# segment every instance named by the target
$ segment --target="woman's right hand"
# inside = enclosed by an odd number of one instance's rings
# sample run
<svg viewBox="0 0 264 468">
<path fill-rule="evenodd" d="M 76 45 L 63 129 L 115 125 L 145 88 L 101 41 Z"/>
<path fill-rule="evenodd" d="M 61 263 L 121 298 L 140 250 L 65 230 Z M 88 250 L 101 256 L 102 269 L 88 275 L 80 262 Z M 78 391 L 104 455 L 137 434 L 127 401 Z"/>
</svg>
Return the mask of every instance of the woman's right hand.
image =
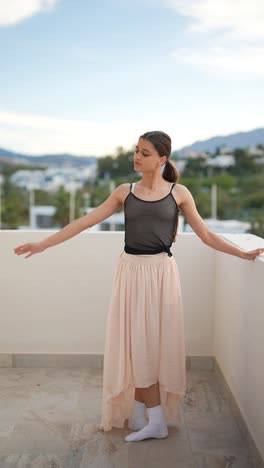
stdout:
<svg viewBox="0 0 264 468">
<path fill-rule="evenodd" d="M 259 248 L 251 251 L 243 252 L 242 251 L 241 258 L 251 260 L 253 260 L 258 256 L 264 253 L 264 248 Z"/>
<path fill-rule="evenodd" d="M 37 253 L 39 253 L 45 250 L 45 248 L 41 242 L 30 242 L 32 243 L 28 243 L 17 246 L 14 250 L 14 253 L 18 255 L 24 254 L 30 252 L 25 258 L 26 259 L 33 255 Z"/>
</svg>

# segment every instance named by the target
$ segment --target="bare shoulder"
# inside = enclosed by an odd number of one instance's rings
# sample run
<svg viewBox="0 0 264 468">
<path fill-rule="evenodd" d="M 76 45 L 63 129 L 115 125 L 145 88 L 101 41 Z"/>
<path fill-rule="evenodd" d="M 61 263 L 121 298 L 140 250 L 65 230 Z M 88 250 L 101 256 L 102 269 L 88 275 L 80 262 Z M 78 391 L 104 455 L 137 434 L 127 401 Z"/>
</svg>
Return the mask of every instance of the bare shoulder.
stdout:
<svg viewBox="0 0 264 468">
<path fill-rule="evenodd" d="M 130 183 L 123 183 L 116 187 L 114 191 L 116 197 L 120 203 L 120 204 L 124 204 L 124 202 L 129 193 L 130 189 Z"/>
<path fill-rule="evenodd" d="M 184 201 L 185 202 L 189 195 L 191 195 L 189 190 L 188 190 L 186 186 L 182 185 L 183 184 L 176 183 L 173 188 L 172 193 L 180 209 L 183 205 Z"/>
</svg>

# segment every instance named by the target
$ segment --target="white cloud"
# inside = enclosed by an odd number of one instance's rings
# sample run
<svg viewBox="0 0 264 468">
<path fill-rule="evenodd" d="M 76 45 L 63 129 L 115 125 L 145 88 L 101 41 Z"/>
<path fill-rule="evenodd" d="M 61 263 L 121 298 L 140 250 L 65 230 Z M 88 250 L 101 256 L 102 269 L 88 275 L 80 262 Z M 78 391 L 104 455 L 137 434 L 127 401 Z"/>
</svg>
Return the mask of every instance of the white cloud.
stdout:
<svg viewBox="0 0 264 468">
<path fill-rule="evenodd" d="M 259 77 L 264 75 L 264 0 L 162 0 L 164 5 L 173 9 L 179 14 L 189 18 L 185 31 L 191 44 L 175 50 L 172 55 L 177 60 L 205 68 L 214 68 L 225 72 L 242 73 Z M 197 39 L 202 36 L 201 46 Z"/>
<path fill-rule="evenodd" d="M 0 26 L 7 26 L 15 24 L 22 21 L 27 18 L 32 16 L 38 13 L 44 12 L 48 12 L 52 10 L 58 1 L 59 0 L 8 0 L 0 2 Z"/>
<path fill-rule="evenodd" d="M 1 147 L 15 151 L 27 153 L 34 155 L 48 153 L 61 153 L 68 152 L 79 155 L 94 155 L 98 156 L 115 152 L 117 146 L 122 145 L 126 148 L 130 148 L 136 141 L 137 137 L 142 129 L 130 126 L 99 123 L 81 120 L 77 120 L 59 119 L 51 117 L 45 117 L 37 115 L 12 112 L 0 112 L 0 137 Z"/>
<path fill-rule="evenodd" d="M 184 47 L 177 50 L 171 54 L 176 60 L 198 66 L 220 70 L 234 74 L 238 73 L 242 74 L 246 77 L 253 75 L 259 77 L 264 77 L 264 46 L 255 47 L 247 45 L 243 47 L 239 46 L 235 47 L 222 45 L 223 46 L 214 46 L 201 49 Z"/>
<path fill-rule="evenodd" d="M 174 150 L 190 144 L 197 140 L 203 140 L 219 134 L 224 135 L 240 131 L 245 131 L 263 126 L 263 113 L 261 107 L 257 106 L 254 112 L 243 113 L 240 109 L 226 109 L 226 115 L 216 113 L 213 119 L 208 119 L 208 110 L 199 108 L 199 120 L 196 112 L 190 113 L 189 109 L 183 109 L 179 114 L 175 114 L 173 119 L 169 116 L 160 115 L 148 116 L 146 122 L 137 120 L 136 124 L 102 124 L 81 120 L 70 120 L 47 117 L 31 114 L 25 114 L 14 112 L 0 112 L 0 147 L 22 153 L 34 155 L 64 153 L 69 153 L 79 155 L 86 155 L 103 156 L 107 154 L 114 154 L 117 147 L 121 145 L 126 149 L 130 149 L 136 142 L 138 137 L 147 130 L 158 129 L 164 130 L 171 136 Z"/>
<path fill-rule="evenodd" d="M 162 0 L 164 5 L 172 8 L 180 14 L 189 17 L 192 21 L 188 27 L 188 30 L 194 32 L 203 32 L 225 30 L 234 34 L 234 36 L 248 38 L 264 38 L 264 4 L 263 0 L 174 0 Z"/>
</svg>

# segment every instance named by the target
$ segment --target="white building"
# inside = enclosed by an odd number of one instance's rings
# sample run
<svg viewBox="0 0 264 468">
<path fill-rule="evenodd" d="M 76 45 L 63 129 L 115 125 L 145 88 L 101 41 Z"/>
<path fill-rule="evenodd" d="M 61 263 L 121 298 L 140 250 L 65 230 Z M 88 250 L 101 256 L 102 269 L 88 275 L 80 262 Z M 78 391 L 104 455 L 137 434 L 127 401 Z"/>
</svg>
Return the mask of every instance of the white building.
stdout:
<svg viewBox="0 0 264 468">
<path fill-rule="evenodd" d="M 38 205 L 40 206 L 31 206 L 30 209 L 30 222 L 28 226 L 19 226 L 19 230 L 25 230 L 48 229 L 54 228 L 55 229 L 60 229 L 60 227 L 54 227 L 54 222 L 53 219 L 56 212 L 56 207 L 47 205 L 48 206 L 44 206 Z"/>
<path fill-rule="evenodd" d="M 180 173 L 183 172 L 186 166 L 187 162 L 186 160 L 170 160 L 170 163 L 171 161 Z"/>
<path fill-rule="evenodd" d="M 248 150 L 248 154 L 252 156 L 264 156 L 264 149 L 262 149 L 255 147 L 249 147 Z"/>
<path fill-rule="evenodd" d="M 85 180 L 94 180 L 97 172 L 97 161 L 96 163 L 81 167 L 49 167 L 48 169 L 38 170 L 19 170 L 13 173 L 10 179 L 12 184 L 20 187 L 29 188 L 29 187 L 50 192 L 56 192 L 60 186 L 64 187 L 67 192 L 69 190 L 69 184 L 75 183 L 76 189 L 80 189 L 83 187 Z"/>
<path fill-rule="evenodd" d="M 224 154 L 226 155 L 217 155 L 216 157 L 207 159 L 207 165 L 210 167 L 214 167 L 225 168 L 236 165 L 235 164 L 235 161 L 234 156 L 229 154 Z"/>
<path fill-rule="evenodd" d="M 210 228 L 210 230 L 216 233 L 224 233 L 239 234 L 246 233 L 249 228 L 250 230 L 250 223 L 246 222 L 243 222 L 235 220 L 220 220 L 212 218 L 206 218 L 208 219 L 204 219 L 205 224 Z M 185 232 L 194 232 L 189 224 L 186 224 L 185 228 Z"/>
</svg>

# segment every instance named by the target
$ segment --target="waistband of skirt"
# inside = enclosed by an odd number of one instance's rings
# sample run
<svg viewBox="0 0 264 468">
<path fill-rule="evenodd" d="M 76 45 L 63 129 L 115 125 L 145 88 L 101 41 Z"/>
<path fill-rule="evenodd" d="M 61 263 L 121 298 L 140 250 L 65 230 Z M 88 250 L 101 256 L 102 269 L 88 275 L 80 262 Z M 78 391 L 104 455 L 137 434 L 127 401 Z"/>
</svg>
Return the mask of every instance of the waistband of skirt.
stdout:
<svg viewBox="0 0 264 468">
<path fill-rule="evenodd" d="M 145 251 L 141 249 L 140 250 L 138 249 L 132 248 L 125 243 L 124 250 L 126 253 L 134 255 L 156 255 L 160 253 L 165 252 L 171 257 L 172 256 L 172 252 L 170 250 L 170 246 L 168 245 L 166 246 L 165 244 L 163 247 L 155 249 L 152 249 L 152 251 Z"/>
<path fill-rule="evenodd" d="M 131 263 L 142 264 L 150 264 L 165 261 L 163 260 L 174 258 L 168 256 L 167 252 L 162 252 L 157 254 L 149 255 L 140 255 L 130 254 L 126 252 L 123 250 L 120 255 L 120 258 Z"/>
</svg>

